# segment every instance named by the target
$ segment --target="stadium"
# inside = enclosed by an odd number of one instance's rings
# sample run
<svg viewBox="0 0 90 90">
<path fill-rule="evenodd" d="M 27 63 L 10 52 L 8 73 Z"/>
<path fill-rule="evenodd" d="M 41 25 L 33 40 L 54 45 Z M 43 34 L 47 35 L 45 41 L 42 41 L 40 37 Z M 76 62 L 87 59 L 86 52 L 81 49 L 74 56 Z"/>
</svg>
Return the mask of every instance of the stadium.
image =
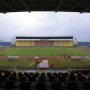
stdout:
<svg viewBox="0 0 90 90">
<path fill-rule="evenodd" d="M 14 46 L 18 47 L 19 45 L 19 47 L 24 46 L 28 47 L 32 46 L 33 48 L 33 46 L 37 47 L 41 46 L 40 47 L 44 46 L 49 47 L 50 46 L 51 47 L 56 46 L 56 47 L 60 46 L 58 47 L 62 46 L 60 47 L 66 46 L 70 46 L 70 47 L 74 46 L 73 36 L 72 38 L 72 36 L 60 37 L 22 37 L 18 36 L 17 38 L 16 36 L 16 45 Z"/>
<path fill-rule="evenodd" d="M 24 36 L 25 35 L 21 35 L 27 31 L 22 30 L 18 27 L 11 24 L 10 27 L 7 25 L 5 25 L 7 30 L 8 31 L 1 34 L 0 35 L 0 90 L 43 90 L 56 90 L 90 90 L 90 42 L 88 41 L 82 41 L 76 40 L 74 36 L 72 35 L 61 35 L 57 34 L 56 36 L 51 35 L 46 36 L 44 35 L 40 36 L 30 35 L 31 34 Z M 5 14 L 15 12 L 27 12 L 36 11 L 47 11 L 52 12 L 50 11 L 60 12 L 64 11 L 65 12 L 78 12 L 86 14 L 86 13 L 90 13 L 90 1 L 88 0 L 1 0 L 0 3 L 0 13 L 4 13 Z M 11 26 L 16 29 L 15 31 L 19 33 L 19 34 L 15 36 L 15 38 L 10 41 L 3 41 L 4 37 L 5 36 L 6 36 L 9 30 L 7 29 L 12 29 Z M 0 22 L 2 24 L 1 25 L 0 29 L 4 30 L 5 27 L 3 27 L 4 22 Z M 85 37 L 85 31 L 82 36 L 82 40 L 84 40 L 84 38 L 89 35 L 87 34 Z M 68 26 L 68 25 L 72 23 L 69 23 L 66 28 L 68 31 L 68 28 L 75 29 Z M 76 27 L 77 37 L 79 33 L 77 28 Z M 18 28 L 22 31 L 21 34 L 19 32 L 17 28 Z M 9 32 L 14 37 L 12 33 L 15 30 Z M 33 19 L 31 19 L 30 23 L 33 23 Z M 85 23 L 89 22 L 87 18 Z M 63 31 L 63 28 L 60 28 L 61 32 Z M 6 23 L 9 19 L 5 19 Z M 55 23 L 51 25 L 53 28 Z M 40 19 L 38 17 L 38 19 L 40 23 Z M 42 21 L 43 24 L 46 21 Z M 39 24 L 36 21 L 35 24 Z M 37 28 L 38 30 L 37 26 L 33 26 Z M 11 35 L 8 35 L 8 39 L 9 37 Z M 3 18 L 5 17 L 2 14 Z M 59 29 L 57 26 L 56 24 L 57 29 Z M 83 32 L 84 28 L 83 30 L 80 32 Z M 24 26 L 27 27 L 28 25 Z M 48 28 L 43 27 L 46 29 Z M 65 21 L 67 21 L 66 18 Z M 82 22 L 82 21 L 83 20 L 79 21 Z M 60 24 L 61 25 L 65 23 Z M 80 25 L 83 26 L 83 25 L 84 24 Z M 23 27 L 22 24 L 21 27 Z M 28 27 L 30 28 L 29 30 L 32 28 Z M 90 27 L 85 28 L 86 29 Z M 56 21 L 57 23 L 57 18 Z M 78 25 L 78 20 L 77 23 Z M 49 31 L 49 26 L 48 29 Z"/>
</svg>

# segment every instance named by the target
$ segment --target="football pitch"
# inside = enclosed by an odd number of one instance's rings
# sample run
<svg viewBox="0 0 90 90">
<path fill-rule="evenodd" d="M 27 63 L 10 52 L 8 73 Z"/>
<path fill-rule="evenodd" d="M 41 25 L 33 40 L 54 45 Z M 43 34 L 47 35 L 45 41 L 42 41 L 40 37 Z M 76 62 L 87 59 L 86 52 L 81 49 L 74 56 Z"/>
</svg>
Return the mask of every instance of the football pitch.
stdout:
<svg viewBox="0 0 90 90">
<path fill-rule="evenodd" d="M 60 47 L 62 48 L 56 47 L 26 47 L 28 48 L 23 47 L 19 48 L 18 46 L 18 48 L 14 47 L 7 47 L 9 48 L 5 48 L 5 50 L 0 51 L 0 56 L 61 56 L 65 55 L 76 56 L 90 56 L 90 47 L 67 47 L 69 48 L 65 47 Z M 49 66 L 54 66 L 51 68 L 61 68 L 59 69 L 68 68 L 89 68 L 90 66 L 90 61 L 86 61 L 88 60 L 84 61 L 85 60 L 80 61 L 74 61 L 58 60 L 48 60 L 49 62 Z M 34 69 L 35 67 L 35 62 L 34 60 L 31 60 L 27 61 L 0 61 L 0 67 L 4 67 L 9 68 L 7 67 L 12 68 L 23 68 Z"/>
<path fill-rule="evenodd" d="M 60 47 L 62 48 L 56 47 L 29 47 L 25 48 L 23 47 L 19 48 L 13 47 L 15 48 L 11 47 L 9 48 L 4 49 L 6 50 L 0 51 L 0 56 L 60 56 L 64 55 L 77 56 L 90 56 L 90 47 L 80 47 L 82 48 L 76 47 L 69 47 L 71 48 L 67 47 L 69 48 L 65 47 Z"/>
<path fill-rule="evenodd" d="M 57 60 L 49 60 L 49 66 L 53 65 L 54 66 L 50 68 L 55 69 L 61 69 L 74 68 L 74 69 L 77 68 L 90 68 L 90 61 L 71 61 Z M 16 69 L 14 68 L 21 69 L 35 69 L 35 62 L 32 60 L 28 61 L 0 61 L 0 67 L 8 69 L 8 68 L 11 69 L 9 68 Z"/>
</svg>

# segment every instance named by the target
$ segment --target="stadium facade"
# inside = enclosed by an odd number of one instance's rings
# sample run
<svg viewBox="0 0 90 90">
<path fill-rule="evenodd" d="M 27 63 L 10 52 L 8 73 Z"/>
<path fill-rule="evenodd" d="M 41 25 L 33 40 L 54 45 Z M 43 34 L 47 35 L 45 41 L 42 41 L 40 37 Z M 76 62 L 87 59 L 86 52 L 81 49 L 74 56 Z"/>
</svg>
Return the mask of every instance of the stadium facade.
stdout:
<svg viewBox="0 0 90 90">
<path fill-rule="evenodd" d="M 40 37 L 35 37 L 21 36 L 16 36 L 16 40 L 15 45 L 17 47 L 34 47 L 32 46 L 40 47 L 44 46 L 53 47 L 53 46 L 60 47 L 64 46 L 67 47 L 71 47 L 75 45 L 74 43 L 73 36 L 64 36 L 58 37 L 60 36 L 54 37 L 44 37 L 38 36 Z"/>
</svg>

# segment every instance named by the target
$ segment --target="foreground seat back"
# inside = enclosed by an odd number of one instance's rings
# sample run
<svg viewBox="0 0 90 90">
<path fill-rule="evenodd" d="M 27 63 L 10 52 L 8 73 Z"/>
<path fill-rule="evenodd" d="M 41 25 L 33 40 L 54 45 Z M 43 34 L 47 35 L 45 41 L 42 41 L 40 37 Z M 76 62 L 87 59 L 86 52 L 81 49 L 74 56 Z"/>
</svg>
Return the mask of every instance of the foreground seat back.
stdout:
<svg viewBox="0 0 90 90">
<path fill-rule="evenodd" d="M 46 88 L 45 82 L 38 81 L 36 84 L 36 90 L 45 90 Z"/>
<path fill-rule="evenodd" d="M 84 90 L 90 90 L 90 81 L 85 81 L 87 82 L 84 82 L 83 86 Z"/>
<path fill-rule="evenodd" d="M 61 90 L 62 88 L 62 83 L 58 81 L 54 81 L 56 82 L 52 82 L 51 85 L 52 89 L 55 90 Z"/>
<path fill-rule="evenodd" d="M 15 82 L 11 80 L 7 80 L 6 82 L 5 80 L 5 85 L 4 86 L 6 90 L 14 90 L 16 87 Z"/>
<path fill-rule="evenodd" d="M 29 90 L 31 88 L 31 84 L 27 81 L 22 81 L 24 82 L 20 82 L 19 87 L 20 90 Z"/>
<path fill-rule="evenodd" d="M 67 83 L 67 89 L 70 90 L 77 90 L 78 88 L 78 83 L 74 81 L 71 81 Z"/>
</svg>

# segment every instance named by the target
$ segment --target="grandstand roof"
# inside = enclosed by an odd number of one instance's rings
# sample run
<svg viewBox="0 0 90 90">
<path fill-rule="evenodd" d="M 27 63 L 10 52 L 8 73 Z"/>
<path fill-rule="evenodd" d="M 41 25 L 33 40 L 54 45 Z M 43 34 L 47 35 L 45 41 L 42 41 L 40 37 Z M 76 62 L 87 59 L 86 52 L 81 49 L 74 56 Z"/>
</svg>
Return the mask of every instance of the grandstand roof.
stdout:
<svg viewBox="0 0 90 90">
<path fill-rule="evenodd" d="M 67 36 L 57 37 L 59 36 L 55 37 L 29 37 L 17 36 L 16 39 L 73 39 L 73 36 Z"/>
<path fill-rule="evenodd" d="M 11 12 L 15 12 L 30 11 L 28 12 L 33 11 L 56 11 L 54 12 L 60 11 L 64 11 L 68 12 L 66 11 L 73 12 L 90 12 L 90 0 L 0 0 L 0 12 L 2 13 Z"/>
</svg>

